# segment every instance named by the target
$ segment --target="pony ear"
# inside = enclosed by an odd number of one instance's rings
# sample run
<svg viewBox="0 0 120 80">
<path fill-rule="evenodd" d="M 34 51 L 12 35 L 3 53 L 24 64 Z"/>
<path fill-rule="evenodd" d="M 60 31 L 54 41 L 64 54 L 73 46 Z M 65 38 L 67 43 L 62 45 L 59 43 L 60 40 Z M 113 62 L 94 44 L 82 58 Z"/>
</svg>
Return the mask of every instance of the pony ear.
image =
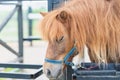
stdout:
<svg viewBox="0 0 120 80">
<path fill-rule="evenodd" d="M 43 17 L 47 15 L 49 13 L 47 12 L 40 12 L 40 13 Z"/>
<path fill-rule="evenodd" d="M 70 17 L 70 15 L 65 11 L 61 11 L 56 17 L 56 19 L 62 22 L 63 23 L 65 23 Z"/>
</svg>

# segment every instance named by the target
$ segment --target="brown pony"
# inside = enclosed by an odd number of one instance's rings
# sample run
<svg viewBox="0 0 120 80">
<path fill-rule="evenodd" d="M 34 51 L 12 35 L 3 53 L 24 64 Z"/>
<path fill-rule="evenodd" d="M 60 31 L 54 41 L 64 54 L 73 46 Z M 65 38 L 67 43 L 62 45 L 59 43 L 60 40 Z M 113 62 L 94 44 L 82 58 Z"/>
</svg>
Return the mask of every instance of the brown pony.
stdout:
<svg viewBox="0 0 120 80">
<path fill-rule="evenodd" d="M 79 56 L 79 59 L 82 59 L 84 53 L 80 53 L 84 47 L 86 45 L 89 51 L 88 52 L 90 59 L 92 62 L 101 63 L 120 62 L 120 0 L 72 0 L 70 1 L 60 8 L 52 11 L 47 14 L 42 21 L 40 25 L 40 28 L 43 38 L 44 39 L 48 41 L 48 46 L 46 56 L 47 59 L 54 60 L 62 61 L 64 58 L 75 45 L 76 49 L 73 53 L 74 53 L 68 60 L 69 62 L 73 60 L 73 57 L 78 56 Z M 51 79 L 52 78 L 58 78 L 62 74 L 62 70 L 64 69 L 66 64 L 64 62 L 61 64 L 55 64 L 50 62 L 45 61 L 44 66 L 44 71 L 47 76 Z M 77 52 L 79 52 L 79 54 L 74 54 Z"/>
</svg>

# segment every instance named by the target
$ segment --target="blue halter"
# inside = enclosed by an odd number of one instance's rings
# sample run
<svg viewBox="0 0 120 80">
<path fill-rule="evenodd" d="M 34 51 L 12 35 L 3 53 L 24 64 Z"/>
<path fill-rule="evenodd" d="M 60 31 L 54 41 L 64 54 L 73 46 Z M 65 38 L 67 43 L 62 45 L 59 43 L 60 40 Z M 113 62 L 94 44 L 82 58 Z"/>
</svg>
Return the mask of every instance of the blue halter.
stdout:
<svg viewBox="0 0 120 80">
<path fill-rule="evenodd" d="M 74 66 L 75 65 L 71 62 L 68 62 L 68 60 L 74 53 L 76 49 L 76 47 L 73 47 L 69 52 L 64 58 L 63 60 L 53 60 L 46 58 L 45 57 L 45 62 L 56 64 L 63 64 L 63 63 L 70 66 Z"/>
</svg>

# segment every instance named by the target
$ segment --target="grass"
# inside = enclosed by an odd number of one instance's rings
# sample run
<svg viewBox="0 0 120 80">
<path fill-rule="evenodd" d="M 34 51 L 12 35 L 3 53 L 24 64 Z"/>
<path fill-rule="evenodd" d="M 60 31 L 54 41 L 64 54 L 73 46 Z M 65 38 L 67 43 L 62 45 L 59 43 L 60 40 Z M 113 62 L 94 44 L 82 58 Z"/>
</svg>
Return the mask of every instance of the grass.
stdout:
<svg viewBox="0 0 120 80">
<path fill-rule="evenodd" d="M 6 72 L 12 73 L 15 72 L 19 72 L 20 70 L 16 68 L 17 69 L 13 68 L 5 68 L 3 72 L 7 73 Z M 0 80 L 7 80 L 4 78 L 0 78 Z"/>
</svg>

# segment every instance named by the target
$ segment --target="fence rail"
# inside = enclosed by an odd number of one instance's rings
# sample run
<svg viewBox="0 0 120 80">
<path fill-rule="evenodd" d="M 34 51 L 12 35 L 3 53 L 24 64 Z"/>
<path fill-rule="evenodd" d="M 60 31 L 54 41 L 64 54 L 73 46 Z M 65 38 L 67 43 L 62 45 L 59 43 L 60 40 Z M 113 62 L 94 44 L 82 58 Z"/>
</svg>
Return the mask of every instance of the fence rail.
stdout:
<svg viewBox="0 0 120 80">
<path fill-rule="evenodd" d="M 34 79 L 38 77 L 43 73 L 42 69 L 42 65 L 37 65 L 23 64 L 9 64 L 5 63 L 7 64 L 3 63 L 0 63 L 0 68 L 11 68 L 15 69 L 13 68 L 26 69 L 35 69 L 38 71 L 31 73 L 24 73 L 10 72 L 0 72 L 0 77 L 3 78 L 9 78 L 22 79 Z"/>
<path fill-rule="evenodd" d="M 82 63 L 81 66 L 83 66 L 74 71 L 69 65 L 68 67 L 68 72 L 67 71 L 68 75 L 69 76 L 66 76 L 70 79 L 68 80 L 108 80 L 106 79 L 111 80 L 120 80 L 120 63 L 116 64 L 117 63 L 108 63 L 107 65 L 105 64 L 100 64 L 100 65 L 96 63 Z M 72 78 L 70 78 L 68 77 L 71 77 L 72 75 Z M 69 71 L 73 71 L 71 72 L 69 72 Z"/>
</svg>

